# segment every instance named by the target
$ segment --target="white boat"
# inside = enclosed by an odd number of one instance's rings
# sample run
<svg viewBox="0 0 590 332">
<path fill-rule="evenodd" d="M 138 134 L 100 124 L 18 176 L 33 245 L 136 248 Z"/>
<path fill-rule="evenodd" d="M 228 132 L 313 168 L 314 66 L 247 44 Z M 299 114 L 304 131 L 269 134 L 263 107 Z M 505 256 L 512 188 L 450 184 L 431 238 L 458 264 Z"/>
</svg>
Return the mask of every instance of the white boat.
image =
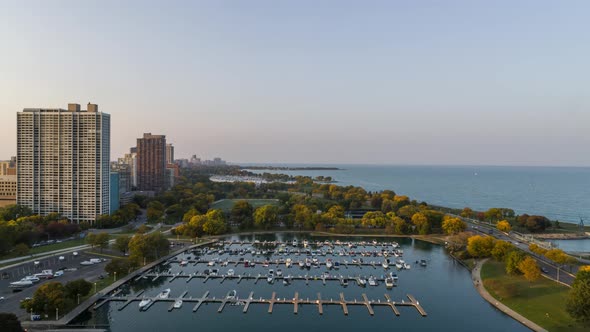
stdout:
<svg viewBox="0 0 590 332">
<path fill-rule="evenodd" d="M 385 279 L 385 283 L 387 288 L 392 288 L 395 284 L 395 283 L 392 277 L 386 277 Z"/>
<path fill-rule="evenodd" d="M 185 266 L 188 265 L 188 261 L 186 260 L 182 260 L 179 265 L 181 266 Z"/>
<path fill-rule="evenodd" d="M 404 263 L 403 266 L 403 268 L 408 270 L 411 269 L 411 265 L 407 263 Z"/>
<path fill-rule="evenodd" d="M 292 242 L 292 246 L 295 247 L 299 246 L 298 245 L 298 243 L 297 239 L 294 239 Z"/>
<path fill-rule="evenodd" d="M 183 301 L 182 299 L 177 299 L 174 303 L 173 307 L 176 309 L 178 309 L 182 307 Z"/>
<path fill-rule="evenodd" d="M 208 262 L 208 266 L 214 266 L 215 265 L 215 261 L 213 260 Z"/>
<path fill-rule="evenodd" d="M 292 262 L 291 258 L 287 258 L 285 262 L 286 267 L 289 268 L 290 268 L 291 264 L 292 266 Z"/>
<path fill-rule="evenodd" d="M 372 276 L 370 276 L 368 280 L 368 284 L 371 286 L 377 286 L 378 284 L 376 278 L 375 278 Z"/>
<path fill-rule="evenodd" d="M 282 270 L 281 269 L 277 269 L 276 272 L 276 276 L 280 277 L 281 275 L 282 277 Z"/>
<path fill-rule="evenodd" d="M 395 265 L 397 269 L 402 269 L 403 267 L 404 266 L 400 263 L 396 263 Z"/>
<path fill-rule="evenodd" d="M 275 278 L 271 275 L 267 276 L 267 282 L 269 283 L 273 283 L 274 279 Z"/>
<path fill-rule="evenodd" d="M 157 296 L 161 299 L 167 299 L 169 297 L 171 290 L 171 288 L 170 290 L 169 288 L 164 290 Z"/>
<path fill-rule="evenodd" d="M 358 286 L 363 287 L 365 287 L 367 282 L 365 278 L 360 277 L 358 279 L 357 277 L 357 282 Z"/>
<path fill-rule="evenodd" d="M 306 249 L 307 248 L 309 244 L 310 243 L 306 240 L 303 241 L 303 245 Z"/>
<path fill-rule="evenodd" d="M 231 276 L 230 277 L 235 275 L 235 271 L 233 269 L 229 269 L 227 273 L 227 276 Z"/>
<path fill-rule="evenodd" d="M 29 280 L 21 279 L 22 280 L 10 283 L 9 287 L 12 288 L 24 288 L 29 287 L 33 285 L 33 282 Z"/>
<path fill-rule="evenodd" d="M 140 300 L 139 306 L 140 310 L 144 308 L 149 305 L 152 301 L 152 299 L 150 298 L 144 298 L 141 302 Z"/>
<path fill-rule="evenodd" d="M 387 259 L 383 261 L 382 264 L 382 265 L 384 269 L 388 269 L 389 268 L 389 264 L 387 260 Z"/>
<path fill-rule="evenodd" d="M 226 296 L 226 299 L 231 300 L 237 300 L 237 292 L 236 290 L 232 290 L 228 292 Z"/>
<path fill-rule="evenodd" d="M 326 267 L 327 269 L 331 269 L 333 266 L 333 264 L 331 260 L 329 259 L 327 260 L 326 261 Z"/>
<path fill-rule="evenodd" d="M 306 267 L 305 266 L 305 262 L 303 261 L 299 261 L 298 264 L 300 268 Z"/>
<path fill-rule="evenodd" d="M 289 275 L 290 276 L 286 276 L 283 280 L 283 285 L 287 286 L 288 285 L 289 285 L 291 280 L 291 276 Z"/>
</svg>

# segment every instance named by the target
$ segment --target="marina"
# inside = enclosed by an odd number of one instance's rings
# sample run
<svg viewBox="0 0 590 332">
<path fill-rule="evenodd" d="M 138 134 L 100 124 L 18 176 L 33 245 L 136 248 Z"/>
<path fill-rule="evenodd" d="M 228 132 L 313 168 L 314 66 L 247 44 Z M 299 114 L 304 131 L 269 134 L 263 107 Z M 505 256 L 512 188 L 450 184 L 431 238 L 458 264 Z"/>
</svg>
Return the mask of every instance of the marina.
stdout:
<svg viewBox="0 0 590 332">
<path fill-rule="evenodd" d="M 294 314 L 298 314 L 298 309 L 300 305 L 312 305 L 317 306 L 319 315 L 323 315 L 323 305 L 334 305 L 341 306 L 343 311 L 344 315 L 349 315 L 348 306 L 360 305 L 366 307 L 370 315 L 374 315 L 373 306 L 385 306 L 390 307 L 396 316 L 400 315 L 399 311 L 395 306 L 405 306 L 414 307 L 422 317 L 427 317 L 426 311 L 412 295 L 407 295 L 408 301 L 392 301 L 388 294 L 384 295 L 385 300 L 372 300 L 368 298 L 366 294 L 362 293 L 362 300 L 346 300 L 343 292 L 339 294 L 339 299 L 322 299 L 320 293 L 317 294 L 317 298 L 300 299 L 297 291 L 292 298 L 283 298 L 277 297 L 277 293 L 273 292 L 270 299 L 258 298 L 253 297 L 254 292 L 250 292 L 249 296 L 242 300 L 236 296 L 227 296 L 222 298 L 208 297 L 209 293 L 208 291 L 200 297 L 196 298 L 190 297 L 186 298 L 187 290 L 177 298 L 163 297 L 157 297 L 149 298 L 146 306 L 141 307 L 141 311 L 147 311 L 155 302 L 166 302 L 173 303 L 167 311 L 172 311 L 177 303 L 195 303 L 192 311 L 197 312 L 202 303 L 220 303 L 218 313 L 222 312 L 226 305 L 240 305 L 244 306 L 243 313 L 247 313 L 250 304 L 264 304 L 268 305 L 268 313 L 272 314 L 275 305 L 292 305 Z M 101 298 L 101 302 L 92 309 L 98 309 L 103 305 L 111 301 L 122 301 L 126 303 L 117 310 L 123 310 L 132 303 L 138 301 L 145 301 L 146 297 L 135 296 L 131 297 L 125 296 L 113 296 Z"/>
<path fill-rule="evenodd" d="M 127 282 L 98 298 L 87 310 L 71 322 L 71 326 L 98 326 L 109 322 L 111 332 L 142 328 L 146 330 L 189 329 L 196 323 L 212 331 L 223 331 L 235 327 L 238 319 L 240 328 L 273 331 L 284 326 L 287 319 L 293 322 L 286 330 L 311 329 L 336 327 L 346 330 L 366 328 L 384 328 L 384 320 L 390 322 L 392 328 L 434 327 L 455 314 L 448 311 L 447 299 L 462 293 L 471 297 L 469 306 L 464 305 L 464 298 L 455 305 L 468 314 L 482 298 L 470 286 L 469 273 L 442 252 L 442 247 L 411 239 L 331 238 L 311 238 L 307 236 L 282 234 L 278 235 L 236 236 L 178 252 L 134 276 Z M 507 321 L 513 331 L 521 330 Z M 440 275 L 440 271 L 451 271 L 451 273 Z"/>
</svg>

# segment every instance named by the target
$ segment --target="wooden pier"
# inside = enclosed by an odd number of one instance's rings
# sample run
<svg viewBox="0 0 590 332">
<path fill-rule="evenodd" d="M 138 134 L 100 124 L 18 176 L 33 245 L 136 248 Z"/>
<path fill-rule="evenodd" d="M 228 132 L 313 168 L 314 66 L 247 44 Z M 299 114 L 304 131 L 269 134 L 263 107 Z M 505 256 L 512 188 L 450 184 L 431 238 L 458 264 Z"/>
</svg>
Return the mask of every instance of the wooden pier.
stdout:
<svg viewBox="0 0 590 332">
<path fill-rule="evenodd" d="M 155 302 L 167 302 L 172 303 L 168 310 L 172 312 L 175 301 L 181 300 L 185 303 L 194 303 L 193 312 L 197 311 L 203 303 L 220 303 L 217 313 L 222 313 L 227 305 L 240 305 L 244 306 L 243 313 L 247 313 L 251 304 L 264 304 L 268 305 L 268 313 L 272 315 L 275 305 L 292 305 L 294 314 L 298 314 L 300 305 L 310 305 L 317 306 L 319 315 L 323 315 L 323 305 L 336 305 L 341 307 L 345 316 L 349 314 L 349 306 L 359 305 L 367 308 L 369 315 L 374 316 L 374 306 L 385 306 L 390 307 L 396 316 L 401 315 L 396 306 L 407 306 L 414 307 L 422 317 L 426 317 L 427 313 L 415 298 L 411 294 L 406 295 L 410 302 L 403 301 L 399 302 L 392 301 L 389 294 L 385 294 L 386 301 L 376 300 L 369 299 L 366 294 L 362 293 L 362 300 L 346 300 L 344 293 L 339 293 L 339 299 L 323 300 L 320 293 L 317 294 L 317 299 L 302 299 L 297 291 L 292 298 L 278 298 L 276 292 L 273 292 L 270 299 L 258 298 L 253 298 L 254 292 L 251 292 L 246 299 L 240 299 L 229 296 L 229 291 L 226 296 L 221 298 L 209 297 L 209 291 L 205 292 L 202 297 L 194 298 L 192 297 L 186 298 L 188 291 L 184 291 L 178 298 L 169 298 L 163 299 L 158 297 L 148 298 L 152 300 L 142 311 L 147 311 Z M 114 296 L 104 297 L 93 307 L 96 309 L 108 302 L 113 301 L 120 301 L 125 303 L 117 309 L 120 311 L 127 307 L 130 303 L 143 300 L 147 298 L 142 296 L 142 291 L 136 295 L 131 297 L 127 296 Z"/>
</svg>

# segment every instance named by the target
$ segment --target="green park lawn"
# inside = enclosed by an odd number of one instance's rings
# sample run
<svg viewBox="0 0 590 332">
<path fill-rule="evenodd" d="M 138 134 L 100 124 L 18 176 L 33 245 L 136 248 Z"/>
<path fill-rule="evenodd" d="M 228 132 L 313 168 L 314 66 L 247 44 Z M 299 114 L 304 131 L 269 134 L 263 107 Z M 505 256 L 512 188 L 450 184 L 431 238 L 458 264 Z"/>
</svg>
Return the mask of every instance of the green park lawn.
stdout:
<svg viewBox="0 0 590 332">
<path fill-rule="evenodd" d="M 274 199 L 223 199 L 212 204 L 211 209 L 220 209 L 228 214 L 231 210 L 236 202 L 243 200 L 247 201 L 252 205 L 254 209 L 266 205 L 278 205 L 278 200 Z"/>
<path fill-rule="evenodd" d="M 581 331 L 590 331 L 590 326 L 584 326 L 572 319 L 565 310 L 565 305 L 568 293 L 570 288 L 543 277 L 536 281 L 532 282 L 528 282 L 521 276 L 514 276 L 506 274 L 504 263 L 489 260 L 482 266 L 481 275 L 485 287 L 491 295 L 512 309 L 536 323 L 549 331 L 566 331 L 570 332 Z"/>
</svg>

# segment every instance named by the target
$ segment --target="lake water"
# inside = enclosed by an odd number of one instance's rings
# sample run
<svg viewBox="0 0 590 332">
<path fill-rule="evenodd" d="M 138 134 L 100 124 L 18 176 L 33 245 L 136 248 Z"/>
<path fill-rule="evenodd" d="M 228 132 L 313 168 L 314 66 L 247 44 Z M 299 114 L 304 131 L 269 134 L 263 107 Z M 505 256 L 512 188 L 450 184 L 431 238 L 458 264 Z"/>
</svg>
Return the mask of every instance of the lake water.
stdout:
<svg viewBox="0 0 590 332">
<path fill-rule="evenodd" d="M 519 214 L 523 213 L 544 215 L 550 219 L 578 223 L 580 217 L 587 219 L 590 224 L 590 168 L 558 167 L 508 167 L 486 166 L 375 166 L 353 165 L 313 165 L 343 168 L 340 170 L 312 171 L 254 171 L 258 172 L 281 173 L 293 175 L 331 176 L 336 180 L 338 185 L 349 185 L 360 186 L 369 191 L 393 190 L 399 194 L 407 195 L 414 199 L 432 204 L 456 208 L 470 207 L 477 210 L 486 210 L 492 207 L 504 207 L 513 209 Z M 279 165 L 283 166 L 306 166 L 304 165 Z"/>
<path fill-rule="evenodd" d="M 286 287 L 281 281 L 270 284 L 261 279 L 256 285 L 253 280 L 244 280 L 239 284 L 234 280 L 227 280 L 221 284 L 220 279 L 212 279 L 204 283 L 202 279 L 194 279 L 188 283 L 184 277 L 171 282 L 163 277 L 153 283 L 150 279 L 131 283 L 129 293 L 134 294 L 144 289 L 147 296 L 156 296 L 162 289 L 171 288 L 171 297 L 176 297 L 188 290 L 187 296 L 200 297 L 206 291 L 210 291 L 210 296 L 223 297 L 231 290 L 237 290 L 238 297 L 245 298 L 253 290 L 255 297 L 270 298 L 273 291 L 280 298 L 293 298 L 296 291 L 301 298 L 316 298 L 319 292 L 323 299 L 337 299 L 341 291 L 348 300 L 355 299 L 361 300 L 364 292 L 369 299 L 385 301 L 384 294 L 389 294 L 394 301 L 407 300 L 406 295 L 412 293 L 428 313 L 427 317 L 421 317 L 413 307 L 399 307 L 401 315 L 397 318 L 388 307 L 374 307 L 375 315 L 371 317 L 364 306 L 349 306 L 349 316 L 344 316 L 341 306 L 324 305 L 324 313 L 320 316 L 316 305 L 301 305 L 297 316 L 293 312 L 293 305 L 276 305 L 272 314 L 267 313 L 268 305 L 252 304 L 246 314 L 242 313 L 243 306 L 227 306 L 222 313 L 217 313 L 219 304 L 203 305 L 196 313 L 192 311 L 193 304 L 185 302 L 181 309 L 168 312 L 169 303 L 156 303 L 146 312 L 139 311 L 138 303 L 134 302 L 121 311 L 122 302 L 112 302 L 100 308 L 96 312 L 83 314 L 75 323 L 87 326 L 106 326 L 111 331 L 184 331 L 192 330 L 219 331 L 382 331 L 390 330 L 413 331 L 451 330 L 456 331 L 528 331 L 525 327 L 497 310 L 480 297 L 474 288 L 468 271 L 446 255 L 442 247 L 421 241 L 409 239 L 397 239 L 404 252 L 403 259 L 412 265 L 410 270 L 397 271 L 399 278 L 397 287 L 389 290 L 383 285 L 362 288 L 351 282 L 347 287 L 342 287 L 338 281 L 328 281 L 324 286 L 321 280 L 295 281 Z M 379 266 L 347 267 L 342 266 L 338 271 L 330 270 L 331 275 L 357 276 L 384 275 L 386 270 Z M 215 267 L 224 275 L 229 268 L 234 269 L 236 274 L 266 274 L 269 268 L 277 270 L 276 264 L 265 268 L 259 264 L 253 269 L 240 266 Z M 202 264 L 180 267 L 176 262 L 159 268 L 175 273 L 181 271 L 186 274 L 205 270 L 207 266 Z M 300 275 L 321 275 L 327 267 L 301 269 L 296 265 L 288 269 L 282 265 L 283 274 Z M 249 254 L 242 256 L 224 254 L 221 259 L 275 260 L 286 256 L 255 257 Z M 255 237 L 261 241 L 268 240 L 292 241 L 294 234 L 276 234 Z M 356 257 L 329 256 L 318 256 L 323 263 L 328 257 L 336 261 L 351 260 Z M 359 247 L 351 250 L 374 251 L 381 247 Z M 255 236 L 234 236 L 236 240 L 253 240 Z M 414 263 L 420 259 L 428 260 L 426 268 Z M 305 259 L 305 254 L 298 256 L 291 252 L 294 261 Z M 382 262 L 383 257 L 364 258 L 364 260 Z M 342 241 L 363 240 L 368 239 L 338 238 Z M 207 261 L 218 254 L 201 256 Z M 231 249 L 249 247 L 234 244 Z M 179 258 L 185 258 L 195 254 L 182 254 Z M 346 247 L 334 247 L 337 252 Z M 321 241 L 327 238 L 312 238 Z M 304 239 L 298 235 L 299 243 Z"/>
<path fill-rule="evenodd" d="M 253 171 L 259 173 L 266 172 L 313 176 L 331 176 L 336 180 L 338 185 L 347 185 L 360 186 L 369 191 L 393 190 L 399 194 L 407 195 L 414 199 L 432 204 L 456 208 L 470 207 L 477 210 L 486 210 L 492 207 L 503 207 L 512 208 L 518 214 L 525 213 L 543 215 L 552 220 L 574 223 L 578 223 L 581 217 L 586 220 L 586 225 L 590 225 L 590 168 L 572 167 L 510 167 L 488 166 L 377 166 L 355 165 L 312 165 L 316 166 L 337 167 L 343 170 L 307 171 Z M 590 252 L 590 240 L 554 241 L 561 248 L 568 251 Z M 275 166 L 284 166 L 301 167 L 310 165 L 280 165 Z"/>
</svg>

